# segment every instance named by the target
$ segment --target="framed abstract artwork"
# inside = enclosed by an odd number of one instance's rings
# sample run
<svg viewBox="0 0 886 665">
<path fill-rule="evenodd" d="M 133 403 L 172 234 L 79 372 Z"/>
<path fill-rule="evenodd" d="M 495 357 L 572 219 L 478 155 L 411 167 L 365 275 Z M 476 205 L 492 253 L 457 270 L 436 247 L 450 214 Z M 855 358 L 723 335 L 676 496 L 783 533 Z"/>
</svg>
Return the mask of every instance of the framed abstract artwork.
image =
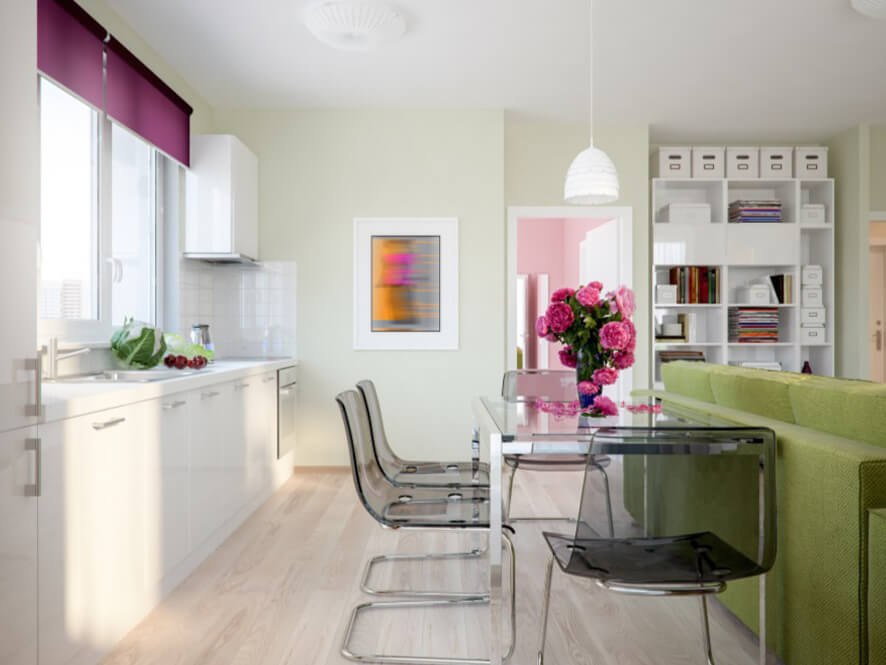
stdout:
<svg viewBox="0 0 886 665">
<path fill-rule="evenodd" d="M 458 348 L 458 218 L 355 218 L 354 223 L 354 348 L 358 350 L 454 350 Z"/>
</svg>

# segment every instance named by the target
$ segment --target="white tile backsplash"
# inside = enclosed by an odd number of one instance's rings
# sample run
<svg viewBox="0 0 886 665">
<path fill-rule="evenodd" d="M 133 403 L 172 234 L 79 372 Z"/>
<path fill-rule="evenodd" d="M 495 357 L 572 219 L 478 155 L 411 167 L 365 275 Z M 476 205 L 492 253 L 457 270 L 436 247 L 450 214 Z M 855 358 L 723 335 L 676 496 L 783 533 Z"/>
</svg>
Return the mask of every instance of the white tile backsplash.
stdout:
<svg viewBox="0 0 886 665">
<path fill-rule="evenodd" d="M 180 295 L 179 332 L 187 336 L 194 323 L 208 323 L 218 357 L 256 357 L 296 355 L 295 315 L 296 297 L 296 265 L 290 261 L 268 261 L 256 266 L 236 264 L 209 264 L 183 259 L 180 269 Z"/>
</svg>

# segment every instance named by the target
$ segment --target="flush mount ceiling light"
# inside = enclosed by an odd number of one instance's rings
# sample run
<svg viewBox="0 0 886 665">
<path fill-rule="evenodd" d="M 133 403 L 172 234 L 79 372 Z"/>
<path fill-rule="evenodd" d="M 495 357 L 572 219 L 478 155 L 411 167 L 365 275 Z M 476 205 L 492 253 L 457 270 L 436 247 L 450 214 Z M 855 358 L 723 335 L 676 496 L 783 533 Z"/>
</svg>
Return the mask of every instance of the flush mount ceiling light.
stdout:
<svg viewBox="0 0 886 665">
<path fill-rule="evenodd" d="M 852 7 L 860 13 L 869 17 L 881 19 L 886 18 L 886 0 L 852 0 Z"/>
<path fill-rule="evenodd" d="M 617 172 L 613 162 L 605 152 L 594 146 L 593 139 L 593 0 L 590 0 L 590 63 L 590 102 L 589 107 L 590 145 L 574 159 L 568 170 L 564 190 L 564 198 L 567 203 L 584 205 L 609 203 L 617 200 L 619 195 L 619 184 Z"/>
<path fill-rule="evenodd" d="M 316 5 L 308 10 L 305 17 L 305 24 L 318 40 L 335 48 L 356 51 L 367 51 L 400 38 L 406 31 L 405 17 L 395 8 L 386 4 L 368 1 L 352 0 L 336 0 Z"/>
</svg>

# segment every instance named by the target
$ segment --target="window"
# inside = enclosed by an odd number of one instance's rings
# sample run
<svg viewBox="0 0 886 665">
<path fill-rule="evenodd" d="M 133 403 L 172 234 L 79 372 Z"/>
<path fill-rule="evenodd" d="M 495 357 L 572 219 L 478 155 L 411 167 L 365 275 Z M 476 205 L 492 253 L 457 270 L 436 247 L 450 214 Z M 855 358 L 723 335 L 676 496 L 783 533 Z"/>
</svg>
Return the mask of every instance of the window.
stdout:
<svg viewBox="0 0 886 665">
<path fill-rule="evenodd" d="M 98 113 L 89 106 L 47 80 L 41 79 L 41 243 L 42 247 L 40 311 L 43 319 L 94 320 L 99 319 L 99 286 L 98 189 L 99 173 L 98 166 L 99 124 Z"/>
<path fill-rule="evenodd" d="M 158 197 L 165 195 L 161 183 L 179 168 L 150 144 L 46 78 L 41 78 L 41 292 L 40 296 L 41 336 L 93 342 L 106 340 L 127 316 L 153 324 L 163 324 L 158 313 L 162 311 L 161 280 L 164 207 L 175 208 L 158 204 Z"/>
</svg>

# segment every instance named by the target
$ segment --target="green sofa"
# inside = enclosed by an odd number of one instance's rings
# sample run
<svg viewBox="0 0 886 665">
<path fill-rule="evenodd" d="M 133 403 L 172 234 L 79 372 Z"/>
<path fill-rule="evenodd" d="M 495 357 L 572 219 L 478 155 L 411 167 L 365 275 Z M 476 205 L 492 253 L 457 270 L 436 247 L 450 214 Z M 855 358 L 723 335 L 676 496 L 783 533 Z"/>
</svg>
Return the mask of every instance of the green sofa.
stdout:
<svg viewBox="0 0 886 665">
<path fill-rule="evenodd" d="M 699 411 L 730 422 L 770 427 L 778 436 L 777 468 L 778 558 L 767 585 L 767 641 L 786 665 L 886 665 L 886 386 L 867 382 L 690 362 L 676 362 L 662 365 L 663 391 L 655 391 L 664 402 Z M 754 579 L 732 583 L 720 598 L 751 630 L 759 631 L 759 587 Z"/>
</svg>

